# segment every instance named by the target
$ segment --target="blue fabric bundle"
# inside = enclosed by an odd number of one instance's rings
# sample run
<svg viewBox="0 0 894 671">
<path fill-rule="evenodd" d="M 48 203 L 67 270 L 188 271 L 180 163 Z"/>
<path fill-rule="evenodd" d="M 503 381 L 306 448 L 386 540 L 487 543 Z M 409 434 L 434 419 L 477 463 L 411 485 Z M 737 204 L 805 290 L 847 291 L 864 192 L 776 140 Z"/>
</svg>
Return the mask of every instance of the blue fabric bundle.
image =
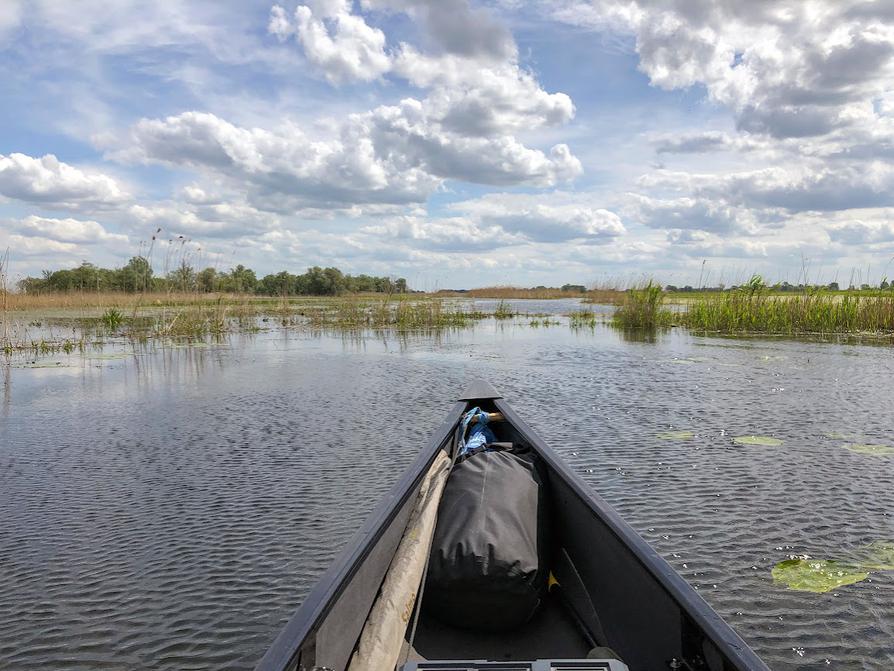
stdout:
<svg viewBox="0 0 894 671">
<path fill-rule="evenodd" d="M 495 442 L 495 436 L 488 425 L 489 419 L 488 413 L 482 410 L 478 406 L 467 412 L 463 418 L 463 432 L 459 455 L 462 456 L 478 449 L 489 443 Z M 469 430 L 469 426 L 476 417 L 476 422 Z"/>
</svg>

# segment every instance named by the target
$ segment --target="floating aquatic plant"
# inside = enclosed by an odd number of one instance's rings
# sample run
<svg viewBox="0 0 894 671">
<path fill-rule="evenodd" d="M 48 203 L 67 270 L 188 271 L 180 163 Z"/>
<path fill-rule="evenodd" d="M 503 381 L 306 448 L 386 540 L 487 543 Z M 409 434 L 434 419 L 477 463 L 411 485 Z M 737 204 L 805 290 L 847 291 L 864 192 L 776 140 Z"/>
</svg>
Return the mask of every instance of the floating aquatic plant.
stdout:
<svg viewBox="0 0 894 671">
<path fill-rule="evenodd" d="M 849 443 L 842 446 L 848 450 L 856 453 L 877 456 L 885 456 L 894 455 L 894 447 L 888 445 L 876 444 L 869 444 Z"/>
<path fill-rule="evenodd" d="M 732 438 L 733 442 L 739 445 L 777 447 L 783 444 L 783 440 L 765 436 L 744 435 L 742 436 L 737 436 Z"/>
<path fill-rule="evenodd" d="M 822 434 L 827 438 L 834 440 L 842 440 L 855 441 L 860 439 L 854 434 L 850 434 L 833 431 L 829 431 Z"/>
<path fill-rule="evenodd" d="M 696 435 L 691 431 L 687 431 L 667 431 L 658 433 L 657 438 L 664 440 L 690 440 Z"/>
<path fill-rule="evenodd" d="M 831 560 L 805 559 L 790 559 L 779 562 L 772 568 L 771 573 L 774 582 L 784 585 L 790 589 L 818 593 L 824 593 L 848 585 L 855 584 L 868 578 L 869 574 L 862 566 Z"/>
<path fill-rule="evenodd" d="M 882 571 L 894 570 L 894 542 L 886 541 L 875 541 L 862 548 L 858 554 L 860 558 L 859 566 L 867 570 Z"/>
</svg>

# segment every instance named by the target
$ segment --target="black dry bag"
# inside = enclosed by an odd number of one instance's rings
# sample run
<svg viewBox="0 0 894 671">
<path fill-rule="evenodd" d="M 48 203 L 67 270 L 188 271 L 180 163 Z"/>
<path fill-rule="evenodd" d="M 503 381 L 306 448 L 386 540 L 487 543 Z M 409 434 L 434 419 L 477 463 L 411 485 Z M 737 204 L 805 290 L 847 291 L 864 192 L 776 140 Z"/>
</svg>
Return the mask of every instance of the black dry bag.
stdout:
<svg viewBox="0 0 894 671">
<path fill-rule="evenodd" d="M 545 590 L 548 575 L 547 546 L 547 516 L 544 483 L 533 454 L 517 454 L 506 451 L 481 451 L 455 465 L 444 490 L 433 540 L 423 603 L 426 611 L 447 624 L 458 627 L 497 631 L 515 628 L 525 623 L 535 612 Z"/>
</svg>

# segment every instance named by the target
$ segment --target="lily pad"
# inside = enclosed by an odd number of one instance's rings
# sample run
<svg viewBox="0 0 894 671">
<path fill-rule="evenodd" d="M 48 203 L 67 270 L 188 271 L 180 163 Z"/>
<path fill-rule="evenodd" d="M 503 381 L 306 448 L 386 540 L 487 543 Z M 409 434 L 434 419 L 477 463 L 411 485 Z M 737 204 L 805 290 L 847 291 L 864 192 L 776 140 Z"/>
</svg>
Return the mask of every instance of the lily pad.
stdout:
<svg viewBox="0 0 894 671">
<path fill-rule="evenodd" d="M 743 435 L 745 436 L 737 436 L 732 438 L 733 442 L 739 445 L 777 447 L 783 445 L 783 440 L 765 436 Z"/>
<path fill-rule="evenodd" d="M 667 431 L 658 433 L 656 437 L 663 440 L 691 440 L 695 435 L 693 431 Z"/>
<path fill-rule="evenodd" d="M 863 567 L 832 560 L 804 559 L 789 559 L 778 563 L 772 568 L 771 572 L 774 582 L 784 585 L 790 589 L 818 593 L 825 593 L 844 586 L 860 582 L 868 578 L 869 574 Z"/>
<path fill-rule="evenodd" d="M 894 542 L 886 541 L 876 541 L 864 547 L 859 553 L 861 560 L 858 565 L 864 569 L 874 571 L 881 571 L 894 570 Z"/>
<path fill-rule="evenodd" d="M 842 440 L 855 441 L 860 439 L 854 434 L 850 434 L 832 431 L 824 433 L 825 437 L 835 440 Z"/>
<path fill-rule="evenodd" d="M 894 455 L 894 447 L 888 445 L 876 444 L 868 444 L 851 443 L 843 445 L 844 448 L 856 453 L 877 456 L 883 456 Z"/>
</svg>

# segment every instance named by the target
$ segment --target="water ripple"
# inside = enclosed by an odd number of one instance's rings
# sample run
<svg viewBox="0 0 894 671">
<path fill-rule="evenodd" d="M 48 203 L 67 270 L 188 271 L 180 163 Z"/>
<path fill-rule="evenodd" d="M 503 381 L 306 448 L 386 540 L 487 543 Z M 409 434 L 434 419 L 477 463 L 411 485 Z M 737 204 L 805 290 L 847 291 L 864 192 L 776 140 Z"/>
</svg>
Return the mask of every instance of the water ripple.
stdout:
<svg viewBox="0 0 894 671">
<path fill-rule="evenodd" d="M 380 340 L 311 339 L 270 334 L 217 351 L 170 350 L 98 367 L 14 370 L 0 423 L 0 669 L 250 669 L 344 543 L 411 459 L 469 376 L 488 376 L 574 468 L 621 512 L 776 670 L 841 668 L 889 669 L 894 663 L 894 574 L 879 571 L 864 582 L 825 594 L 794 592 L 772 582 L 769 568 L 791 555 L 841 559 L 875 539 L 894 539 L 891 518 L 894 458 L 851 453 L 829 434 L 855 434 L 865 443 L 894 444 L 890 350 L 872 347 L 692 338 L 678 332 L 649 343 L 625 340 L 607 328 L 584 333 L 484 325 L 474 330 L 434 339 Z M 769 435 L 785 441 L 777 447 L 735 445 L 736 435 Z M 692 439 L 675 441 L 658 437 L 668 431 L 692 431 Z"/>
</svg>

